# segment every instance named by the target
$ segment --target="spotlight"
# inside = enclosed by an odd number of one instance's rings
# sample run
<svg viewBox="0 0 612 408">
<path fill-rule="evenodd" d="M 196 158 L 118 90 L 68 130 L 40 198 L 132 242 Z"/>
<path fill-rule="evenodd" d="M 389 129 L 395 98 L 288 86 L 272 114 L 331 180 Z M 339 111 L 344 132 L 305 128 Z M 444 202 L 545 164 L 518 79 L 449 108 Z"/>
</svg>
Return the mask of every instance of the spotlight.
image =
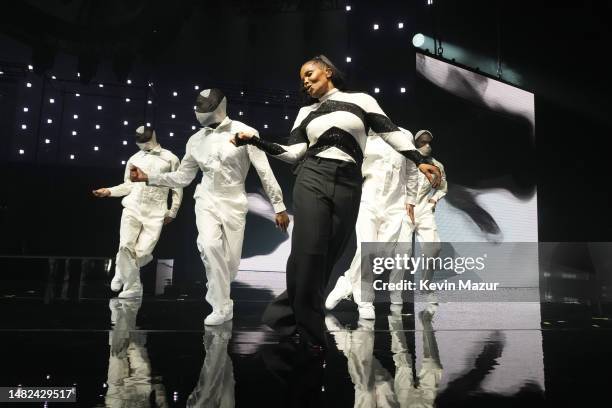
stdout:
<svg viewBox="0 0 612 408">
<path fill-rule="evenodd" d="M 266 124 L 264 124 L 264 128 L 267 129 L 268 127 L 268 125 Z"/>
<path fill-rule="evenodd" d="M 433 0 L 427 0 L 427 5 L 433 5 Z"/>
<path fill-rule="evenodd" d="M 70 157 L 71 160 L 74 160 L 75 159 L 75 155 L 73 154 L 71 154 Z"/>
<path fill-rule="evenodd" d="M 77 72 L 77 77 L 80 78 L 81 74 L 80 76 L 80 72 Z"/>
<path fill-rule="evenodd" d="M 373 24 L 373 30 L 378 30 L 379 28 L 379 24 Z"/>
<path fill-rule="evenodd" d="M 102 110 L 102 106 L 100 105 L 98 105 L 97 108 L 97 110 Z"/>
<path fill-rule="evenodd" d="M 123 125 L 126 126 L 128 125 L 128 121 L 123 121 Z"/>
<path fill-rule="evenodd" d="M 128 84 L 132 84 L 132 81 L 129 79 L 127 79 L 126 82 Z"/>
<path fill-rule="evenodd" d="M 95 151 L 99 151 L 99 147 L 98 146 L 94 146 L 93 150 Z"/>
<path fill-rule="evenodd" d="M 151 123 L 147 122 L 146 125 L 147 127 L 151 127 Z"/>
<path fill-rule="evenodd" d="M 45 139 L 45 144 L 50 144 L 51 143 L 50 139 Z"/>
<path fill-rule="evenodd" d="M 239 111 L 239 116 L 243 116 L 243 112 L 241 111 Z"/>
<path fill-rule="evenodd" d="M 129 98 L 125 98 L 125 102 L 128 103 L 132 100 Z"/>
<path fill-rule="evenodd" d="M 22 155 L 26 152 L 22 149 L 19 149 L 18 151 L 20 155 Z"/>
<path fill-rule="evenodd" d="M 398 29 L 402 29 L 404 28 L 404 24 L 403 22 L 399 22 L 398 25 Z"/>
<path fill-rule="evenodd" d="M 171 118 L 174 119 L 176 118 L 176 115 L 175 114 L 171 114 Z"/>
<path fill-rule="evenodd" d="M 50 98 L 49 101 L 49 103 L 53 104 L 55 101 L 53 98 Z"/>
<path fill-rule="evenodd" d="M 196 106 L 193 106 L 193 109 L 196 110 Z"/>
<path fill-rule="evenodd" d="M 405 93 L 406 92 L 406 88 L 405 87 L 401 87 L 400 89 L 400 93 Z"/>
<path fill-rule="evenodd" d="M 349 63 L 352 61 L 352 58 L 349 56 L 346 57 L 346 62 Z"/>
<path fill-rule="evenodd" d="M 56 80 L 57 79 L 55 75 L 53 75 L 50 77 L 54 80 Z"/>
<path fill-rule="evenodd" d="M 381 90 L 377 87 L 375 87 L 374 90 L 375 93 L 379 93 L 380 91 Z"/>
<path fill-rule="evenodd" d="M 240 92 L 241 96 L 244 96 L 244 91 L 242 91 Z"/>
<path fill-rule="evenodd" d="M 27 82 L 26 85 L 26 87 L 31 88 L 32 86 L 33 85 L 29 82 Z"/>
<path fill-rule="evenodd" d="M 174 136 L 174 132 L 169 132 L 169 136 L 172 137 Z"/>
<path fill-rule="evenodd" d="M 28 112 L 29 110 L 29 108 L 28 107 L 24 107 L 23 110 L 23 112 Z"/>
<path fill-rule="evenodd" d="M 54 123 L 53 122 L 52 119 L 48 118 L 50 119 L 47 119 L 47 123 L 50 124 Z"/>
<path fill-rule="evenodd" d="M 125 165 L 126 163 L 125 159 L 124 161 L 123 159 L 121 162 L 122 165 Z"/>
<path fill-rule="evenodd" d="M 80 97 L 80 94 L 79 93 L 75 93 L 75 97 Z"/>
<path fill-rule="evenodd" d="M 103 88 L 104 86 L 104 84 L 100 83 L 98 84 L 99 88 Z"/>
<path fill-rule="evenodd" d="M 174 90 L 172 94 L 174 97 L 178 96 L 178 93 L 175 91 Z"/>
<path fill-rule="evenodd" d="M 195 124 L 194 126 L 193 124 L 191 128 L 193 129 L 191 130 L 193 130 L 197 129 L 196 128 Z"/>
<path fill-rule="evenodd" d="M 28 70 L 32 71 L 34 69 L 33 65 L 29 64 L 31 65 L 28 65 Z"/>
<path fill-rule="evenodd" d="M 73 117 L 73 119 L 76 119 L 74 120 L 78 119 L 78 115 L 76 114 L 74 114 Z"/>
<path fill-rule="evenodd" d="M 347 11 L 351 11 L 351 5 L 346 5 L 345 10 Z"/>
<path fill-rule="evenodd" d="M 149 105 L 153 103 L 151 102 L 153 101 L 149 100 L 147 102 Z"/>
<path fill-rule="evenodd" d="M 77 131 L 73 130 L 72 133 L 73 136 L 76 136 L 77 135 Z"/>
<path fill-rule="evenodd" d="M 100 129 L 100 125 L 98 124 L 96 124 L 95 127 L 98 131 Z"/>
<path fill-rule="evenodd" d="M 199 86 L 197 85 L 195 85 L 194 88 L 195 90 L 199 90 Z"/>
<path fill-rule="evenodd" d="M 287 120 L 289 119 L 288 115 L 285 115 L 284 119 Z"/>
<path fill-rule="evenodd" d="M 21 127 L 22 130 L 26 130 L 27 129 L 27 125 L 26 124 L 22 124 Z"/>
<path fill-rule="evenodd" d="M 415 47 L 420 47 L 424 45 L 425 41 L 425 37 L 423 34 L 419 33 L 418 33 L 413 36 L 412 42 Z"/>
<path fill-rule="evenodd" d="M 123 142 L 123 145 L 127 145 L 128 143 L 125 139 Z"/>
</svg>

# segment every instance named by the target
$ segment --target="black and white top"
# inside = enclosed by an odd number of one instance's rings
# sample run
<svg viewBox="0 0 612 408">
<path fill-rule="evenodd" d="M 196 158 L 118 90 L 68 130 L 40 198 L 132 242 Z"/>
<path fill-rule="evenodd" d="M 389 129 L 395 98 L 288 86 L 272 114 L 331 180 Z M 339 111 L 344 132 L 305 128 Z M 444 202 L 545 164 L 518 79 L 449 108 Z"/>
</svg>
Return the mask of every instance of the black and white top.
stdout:
<svg viewBox="0 0 612 408">
<path fill-rule="evenodd" d="M 247 143 L 255 145 L 269 154 L 287 162 L 294 163 L 310 156 L 315 156 L 353 162 L 361 165 L 365 148 L 368 132 L 371 129 L 393 148 L 417 164 L 428 163 L 428 159 L 417 151 L 409 136 L 404 133 L 387 117 L 373 97 L 364 93 L 348 93 L 333 88 L 315 103 L 300 109 L 289 138 L 288 145 L 284 145 L 268 142 L 256 137 L 251 138 Z"/>
</svg>

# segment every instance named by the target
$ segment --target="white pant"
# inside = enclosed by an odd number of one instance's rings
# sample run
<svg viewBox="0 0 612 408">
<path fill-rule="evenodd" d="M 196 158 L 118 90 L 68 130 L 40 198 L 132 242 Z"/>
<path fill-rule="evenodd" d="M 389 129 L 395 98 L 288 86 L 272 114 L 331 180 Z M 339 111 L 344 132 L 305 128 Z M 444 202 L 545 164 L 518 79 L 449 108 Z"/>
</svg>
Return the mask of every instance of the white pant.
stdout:
<svg viewBox="0 0 612 408">
<path fill-rule="evenodd" d="M 354 301 L 358 304 L 367 303 L 362 301 L 361 250 L 361 243 L 366 242 L 389 242 L 394 243 L 400 241 L 411 242 L 412 226 L 409 222 L 407 212 L 403 203 L 399 203 L 389 207 L 383 211 L 379 211 L 372 205 L 362 202 L 360 207 L 356 225 L 356 231 L 357 245 L 356 252 L 349 268 L 344 274 L 351 284 L 353 297 Z M 366 295 L 368 303 L 372 303 L 371 294 Z"/>
<path fill-rule="evenodd" d="M 426 257 L 435 257 L 439 256 L 441 248 L 440 243 L 441 241 L 437 229 L 437 225 L 435 221 L 435 217 L 432 211 L 433 205 L 425 200 L 420 202 L 416 205 L 414 210 L 415 218 L 415 222 L 413 226 L 416 240 L 423 245 L 421 245 L 423 253 Z M 421 280 L 430 280 L 433 276 L 433 269 L 427 269 L 422 272 Z"/>
<path fill-rule="evenodd" d="M 214 312 L 224 313 L 233 305 L 230 296 L 230 285 L 237 275 L 240 262 L 246 221 L 247 205 L 247 198 L 243 188 L 234 192 L 228 191 L 224 194 L 218 193 L 214 195 L 208 192 L 196 193 L 195 215 L 198 232 L 197 245 L 206 270 L 207 284 L 206 300 L 212 307 Z"/>
<path fill-rule="evenodd" d="M 141 211 L 128 208 L 124 208 L 121 219 L 120 232 L 120 241 L 119 250 L 116 257 L 116 261 L 115 276 L 120 278 L 123 283 L 123 291 L 128 290 L 139 289 L 141 285 L 139 272 L 141 267 L 147 264 L 153 259 L 152 254 L 153 250 L 159 239 L 163 225 L 164 217 L 164 213 L 159 213 L 151 214 L 146 209 Z"/>
</svg>

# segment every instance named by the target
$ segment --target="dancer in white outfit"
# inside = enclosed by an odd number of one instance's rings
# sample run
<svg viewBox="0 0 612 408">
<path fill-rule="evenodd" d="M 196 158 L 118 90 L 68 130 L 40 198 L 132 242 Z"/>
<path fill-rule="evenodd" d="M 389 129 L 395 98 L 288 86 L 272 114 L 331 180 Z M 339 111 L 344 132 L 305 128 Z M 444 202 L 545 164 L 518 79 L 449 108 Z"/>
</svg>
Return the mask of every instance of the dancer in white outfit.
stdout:
<svg viewBox="0 0 612 408">
<path fill-rule="evenodd" d="M 162 227 L 172 221 L 176 216 L 182 200 L 182 187 L 172 188 L 172 203 L 169 210 L 167 204 L 169 188 L 148 186 L 141 183 L 131 183 L 130 178 L 130 167 L 136 166 L 152 173 L 162 173 L 174 171 L 179 167 L 179 159 L 170 151 L 162 148 L 156 139 L 155 131 L 149 127 L 140 126 L 136 131 L 136 143 L 141 150 L 129 159 L 126 166 L 123 183 L 114 187 L 97 189 L 92 193 L 98 197 L 118 197 L 125 196 L 122 201 L 123 209 L 121 220 L 119 250 L 116 257 L 115 275 L 111 282 L 111 290 L 116 291 L 121 291 L 118 296 L 122 298 L 138 297 L 142 296 L 142 286 L 140 278 L 140 268 L 147 264 L 153 259 L 152 252 L 159 239 Z"/>
<path fill-rule="evenodd" d="M 386 242 L 411 241 L 413 223 L 408 221 L 407 208 L 415 205 L 414 194 L 408 194 L 407 187 L 416 185 L 419 172 L 414 164 L 397 152 L 371 130 L 365 149 L 362 171 L 364 178 L 360 205 L 356 226 L 357 249 L 349 269 L 338 279 L 334 288 L 326 300 L 326 308 L 331 311 L 341 300 L 352 296 L 357 304 L 360 318 L 365 319 L 375 319 L 374 307 L 366 288 L 361 284 L 369 280 L 362 279 L 361 268 L 362 257 L 361 242 Z M 412 139 L 412 135 L 408 130 L 400 129 Z"/>
<path fill-rule="evenodd" d="M 247 196 L 245 190 L 245 180 L 251 164 L 255 167 L 276 214 L 276 225 L 285 232 L 289 223 L 280 187 L 275 178 L 265 154 L 253 146 L 235 147 L 228 142 L 237 132 L 247 132 L 257 134 L 256 130 L 240 122 L 232 120 L 226 115 L 226 98 L 219 89 L 206 89 L 199 94 L 196 101 L 196 118 L 204 127 L 188 139 L 185 155 L 178 169 L 170 173 L 149 173 L 136 166 L 132 170 L 131 181 L 145 181 L 149 185 L 175 187 L 186 187 L 193 181 L 200 169 L 202 173 L 202 179 L 195 192 L 195 209 L 198 232 L 197 244 L 206 270 L 207 288 L 206 300 L 212 307 L 213 311 L 205 320 L 205 325 L 218 325 L 233 318 L 233 303 L 230 297 L 230 285 L 237 273 L 241 256 L 247 210 Z"/>
</svg>

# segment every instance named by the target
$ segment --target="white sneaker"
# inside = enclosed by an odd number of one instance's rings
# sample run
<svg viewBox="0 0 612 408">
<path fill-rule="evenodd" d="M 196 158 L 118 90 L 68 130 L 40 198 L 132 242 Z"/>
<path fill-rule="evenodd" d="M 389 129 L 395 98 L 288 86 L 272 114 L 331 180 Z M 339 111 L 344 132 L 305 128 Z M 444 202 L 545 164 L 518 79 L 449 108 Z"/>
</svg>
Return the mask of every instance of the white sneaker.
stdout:
<svg viewBox="0 0 612 408">
<path fill-rule="evenodd" d="M 124 290 L 118 294 L 118 297 L 123 299 L 130 298 L 138 298 L 142 297 L 143 291 L 142 287 L 138 287 L 140 288 L 128 289 L 130 290 Z"/>
<path fill-rule="evenodd" d="M 352 288 L 350 283 L 345 276 L 340 276 L 337 281 L 335 286 L 328 296 L 325 302 L 325 306 L 327 310 L 331 310 L 335 308 L 342 299 L 347 299 L 351 296 L 352 292 Z"/>
<path fill-rule="evenodd" d="M 223 324 L 225 322 L 233 319 L 233 310 L 230 308 L 227 312 L 221 311 L 223 312 L 214 311 L 205 318 L 204 324 L 208 326 L 215 326 Z"/>
<path fill-rule="evenodd" d="M 375 310 L 373 304 L 369 303 L 359 304 L 358 309 L 360 319 L 373 320 L 375 320 Z"/>
<path fill-rule="evenodd" d="M 112 291 L 117 292 L 121 291 L 123 287 L 123 283 L 119 277 L 118 276 L 114 276 L 112 280 L 110 286 Z"/>
</svg>

